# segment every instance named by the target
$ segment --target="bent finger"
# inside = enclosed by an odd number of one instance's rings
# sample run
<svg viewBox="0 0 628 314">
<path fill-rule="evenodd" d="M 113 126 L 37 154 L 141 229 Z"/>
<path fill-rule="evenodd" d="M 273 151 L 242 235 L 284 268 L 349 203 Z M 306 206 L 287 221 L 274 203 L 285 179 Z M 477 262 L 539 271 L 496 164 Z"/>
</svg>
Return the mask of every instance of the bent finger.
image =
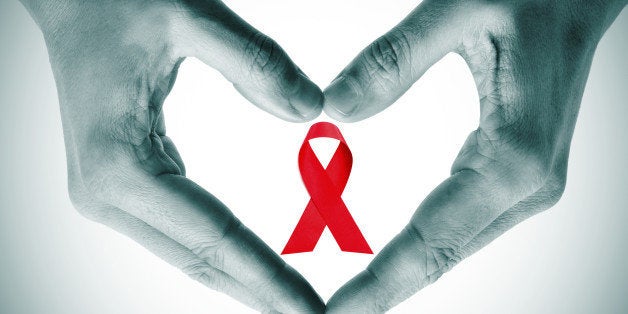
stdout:
<svg viewBox="0 0 628 314">
<path fill-rule="evenodd" d="M 111 203 L 137 217 L 187 248 L 215 268 L 229 275 L 249 289 L 256 297 L 276 310 L 282 312 L 321 312 L 324 308 L 323 302 L 306 280 L 297 272 L 289 266 L 259 238 L 249 230 L 217 199 L 191 181 L 179 175 L 163 174 L 155 177 L 137 169 L 124 174 L 125 178 L 111 179 L 126 192 L 122 195 L 114 195 L 110 197 Z"/>
<path fill-rule="evenodd" d="M 226 294 L 257 311 L 267 312 L 273 309 L 264 303 L 239 282 L 224 272 L 213 267 L 185 247 L 139 219 L 113 206 L 102 205 L 97 211 L 101 214 L 94 216 L 88 217 L 113 229 L 127 236 L 159 257 L 209 288 Z"/>
<path fill-rule="evenodd" d="M 449 52 L 456 50 L 462 33 L 464 8 L 460 7 L 458 0 L 436 1 L 428 0 L 423 2 L 401 22 L 362 51 L 339 75 L 325 90 L 325 111 L 329 116 L 344 122 L 352 122 L 361 120 L 376 114 L 389 106 L 405 93 L 431 66 Z"/>
<path fill-rule="evenodd" d="M 368 311 L 373 308 L 378 312 L 386 311 L 436 280 L 465 257 L 465 247 L 488 226 L 505 212 L 540 188 L 535 187 L 514 169 L 500 170 L 498 165 L 492 164 L 489 170 L 482 168 L 465 168 L 455 173 L 435 189 L 418 208 L 407 227 L 385 247 L 365 270 L 345 285 L 333 296 L 328 304 L 329 309 L 342 311 L 352 309 Z"/>
<path fill-rule="evenodd" d="M 323 94 L 319 87 L 310 80 L 275 41 L 249 24 L 219 1 L 203 1 L 199 2 L 189 1 L 186 9 L 182 11 L 178 34 L 183 34 L 175 40 L 185 56 L 193 56 L 221 72 L 243 96 L 260 108 L 278 117 L 288 121 L 299 122 L 311 120 L 318 116 L 322 110 Z"/>
</svg>

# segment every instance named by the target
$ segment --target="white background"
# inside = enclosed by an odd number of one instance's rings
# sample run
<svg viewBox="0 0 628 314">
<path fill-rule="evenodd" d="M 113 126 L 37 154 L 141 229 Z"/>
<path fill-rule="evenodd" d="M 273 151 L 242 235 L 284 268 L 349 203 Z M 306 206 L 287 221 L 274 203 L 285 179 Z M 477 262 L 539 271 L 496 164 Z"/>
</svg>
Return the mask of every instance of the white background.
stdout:
<svg viewBox="0 0 628 314">
<path fill-rule="evenodd" d="M 122 235 L 79 216 L 72 208 L 66 192 L 65 160 L 56 93 L 41 34 L 17 1 L 0 3 L 1 84 L 0 89 L 0 146 L 2 150 L 0 195 L 0 313 L 239 313 L 251 311 L 233 300 L 195 282 Z M 525 222 L 463 262 L 439 280 L 393 310 L 398 313 L 618 313 L 628 311 L 628 300 L 623 296 L 628 289 L 627 204 L 628 172 L 624 164 L 627 158 L 628 64 L 625 57 L 628 16 L 625 11 L 600 43 L 591 72 L 573 142 L 566 193 L 558 206 Z M 176 85 L 165 105 L 167 129 L 185 160 L 189 177 L 225 202 L 239 218 L 279 253 L 290 235 L 308 200 L 297 169 L 297 151 L 310 124 L 284 123 L 249 104 L 218 73 L 192 58 L 183 63 Z M 475 128 L 478 118 L 478 98 L 468 69 L 460 56 L 448 55 L 430 70 L 413 88 L 388 110 L 364 122 L 339 125 L 354 155 L 354 167 L 343 198 L 376 254 L 404 226 L 422 199 L 449 174 L 449 168 L 467 134 Z M 416 1 L 299 1 L 227 1 L 242 17 L 279 42 L 297 64 L 323 88 L 360 50 L 399 21 L 416 5 Z M 305 276 L 324 299 L 368 264 L 373 255 L 342 253 L 327 230 L 313 253 L 285 256 L 285 260 Z M 332 121 L 323 115 L 317 121 Z"/>
</svg>

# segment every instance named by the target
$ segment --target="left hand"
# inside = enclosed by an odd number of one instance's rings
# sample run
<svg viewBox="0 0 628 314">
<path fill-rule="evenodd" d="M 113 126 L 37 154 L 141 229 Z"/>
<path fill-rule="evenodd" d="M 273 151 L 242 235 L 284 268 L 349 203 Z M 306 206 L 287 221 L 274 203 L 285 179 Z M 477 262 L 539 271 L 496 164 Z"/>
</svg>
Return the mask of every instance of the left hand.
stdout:
<svg viewBox="0 0 628 314">
<path fill-rule="evenodd" d="M 466 60 L 473 74 L 480 99 L 481 113 L 479 127 L 470 134 L 453 164 L 450 177 L 438 186 L 418 208 L 406 228 L 383 249 L 366 269 L 338 290 L 326 305 L 330 312 L 348 313 L 384 312 L 436 280 L 460 261 L 475 252 L 518 223 L 556 203 L 564 190 L 570 144 L 582 95 L 597 42 L 625 5 L 626 1 L 525 0 L 521 1 L 426 0 L 402 22 L 363 51 L 324 92 L 326 99 L 325 110 L 328 115 L 345 122 L 353 122 L 372 116 L 392 104 L 434 63 L 450 52 L 457 52 Z"/>
</svg>

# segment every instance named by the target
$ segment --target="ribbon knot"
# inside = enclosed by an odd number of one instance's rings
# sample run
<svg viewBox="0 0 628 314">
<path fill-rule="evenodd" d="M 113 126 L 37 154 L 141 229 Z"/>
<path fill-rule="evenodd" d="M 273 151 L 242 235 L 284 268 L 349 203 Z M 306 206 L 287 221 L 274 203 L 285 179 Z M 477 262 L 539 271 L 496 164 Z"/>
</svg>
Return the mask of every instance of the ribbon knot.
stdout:
<svg viewBox="0 0 628 314">
<path fill-rule="evenodd" d="M 313 251 L 326 225 L 342 251 L 371 254 L 373 253 L 341 197 L 350 175 L 353 160 L 351 152 L 339 129 L 334 124 L 326 122 L 318 122 L 311 126 L 299 151 L 298 162 L 299 168 L 303 182 L 311 198 L 284 249 L 281 254 L 308 252 Z M 339 144 L 326 169 L 323 167 L 309 143 L 310 139 L 323 137 L 331 138 L 339 140 Z"/>
</svg>

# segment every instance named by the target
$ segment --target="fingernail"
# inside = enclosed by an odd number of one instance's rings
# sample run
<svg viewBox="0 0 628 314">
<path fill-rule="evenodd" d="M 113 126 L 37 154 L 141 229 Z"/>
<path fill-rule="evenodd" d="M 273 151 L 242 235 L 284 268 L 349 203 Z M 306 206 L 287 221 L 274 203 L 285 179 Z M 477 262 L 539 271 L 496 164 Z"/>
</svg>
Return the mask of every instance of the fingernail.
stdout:
<svg viewBox="0 0 628 314">
<path fill-rule="evenodd" d="M 290 99 L 290 104 L 297 112 L 301 116 L 303 121 L 309 121 L 319 116 L 322 110 L 324 99 L 323 93 L 318 86 L 308 79 L 306 75 L 300 73 L 298 77 L 298 94 Z"/>
<path fill-rule="evenodd" d="M 301 68 L 297 66 L 297 72 L 302 75 L 309 79 L 309 76 L 304 72 L 303 72 Z"/>
<path fill-rule="evenodd" d="M 346 77 L 341 75 L 332 81 L 332 83 L 324 90 L 325 102 L 325 112 L 333 118 L 343 120 L 354 112 L 357 106 L 357 100 L 360 98 L 356 88 L 350 82 Z"/>
</svg>

